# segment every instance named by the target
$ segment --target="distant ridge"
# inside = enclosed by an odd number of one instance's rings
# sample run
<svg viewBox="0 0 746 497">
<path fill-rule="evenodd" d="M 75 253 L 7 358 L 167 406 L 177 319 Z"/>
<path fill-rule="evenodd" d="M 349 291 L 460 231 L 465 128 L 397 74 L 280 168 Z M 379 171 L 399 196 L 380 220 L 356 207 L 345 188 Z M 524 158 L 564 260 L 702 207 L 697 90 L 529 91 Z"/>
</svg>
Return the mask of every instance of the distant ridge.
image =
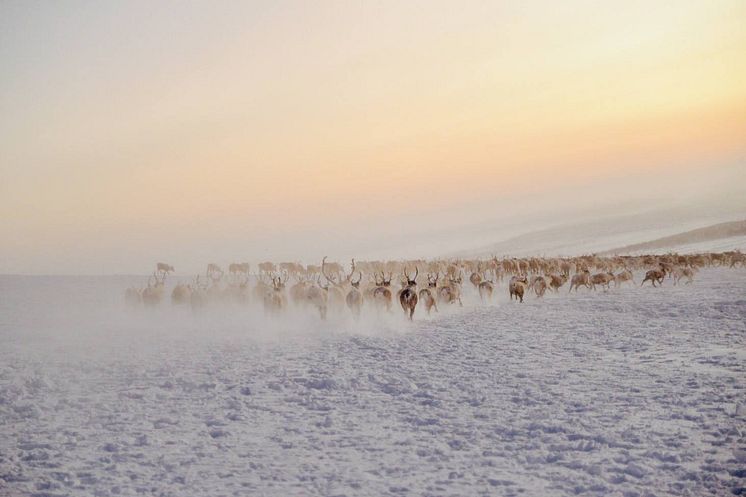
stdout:
<svg viewBox="0 0 746 497">
<path fill-rule="evenodd" d="M 714 240 L 739 236 L 746 236 L 746 220 L 726 222 L 688 231 L 674 235 L 664 237 L 646 242 L 634 244 L 602 252 L 602 255 L 643 251 L 658 249 Z"/>
</svg>

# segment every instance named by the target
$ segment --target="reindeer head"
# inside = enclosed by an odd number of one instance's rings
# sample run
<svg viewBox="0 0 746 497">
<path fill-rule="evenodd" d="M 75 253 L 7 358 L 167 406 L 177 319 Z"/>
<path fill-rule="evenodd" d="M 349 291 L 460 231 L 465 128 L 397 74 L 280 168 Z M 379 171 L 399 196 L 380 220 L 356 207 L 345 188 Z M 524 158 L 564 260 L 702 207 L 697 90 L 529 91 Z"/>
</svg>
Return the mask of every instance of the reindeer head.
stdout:
<svg viewBox="0 0 746 497">
<path fill-rule="evenodd" d="M 416 281 L 418 274 L 418 268 L 416 265 L 416 272 L 414 278 L 411 278 L 408 273 L 406 267 L 404 269 L 404 275 L 406 279 L 406 287 L 413 287 L 417 285 Z"/>
<path fill-rule="evenodd" d="M 275 291 L 281 291 L 285 288 L 289 275 L 286 271 L 282 275 L 278 275 L 276 278 L 273 272 L 270 275 L 272 282 L 273 287 Z"/>
</svg>

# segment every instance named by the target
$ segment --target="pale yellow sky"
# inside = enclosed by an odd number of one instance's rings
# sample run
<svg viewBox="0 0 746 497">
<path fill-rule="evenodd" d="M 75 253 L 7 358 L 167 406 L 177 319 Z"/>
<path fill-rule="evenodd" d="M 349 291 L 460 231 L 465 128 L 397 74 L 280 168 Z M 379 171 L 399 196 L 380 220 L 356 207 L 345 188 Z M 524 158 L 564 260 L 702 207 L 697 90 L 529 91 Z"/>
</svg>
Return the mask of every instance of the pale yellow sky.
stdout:
<svg viewBox="0 0 746 497">
<path fill-rule="evenodd" d="M 746 177 L 746 7 L 745 1 L 612 2 L 228 2 L 147 2 L 97 3 L 71 1 L 54 3 L 4 2 L 0 5 L 0 180 L 0 272 L 130 272 L 155 259 L 188 260 L 196 265 L 215 259 L 314 258 L 328 249 L 343 256 L 362 245 L 374 252 L 378 240 L 500 217 L 524 191 L 535 207 L 585 184 L 589 190 L 613 181 L 640 180 L 639 192 L 656 192 L 648 180 L 650 171 L 671 176 L 671 184 L 698 183 L 703 190 L 738 189 Z M 625 200 L 628 191 L 610 188 L 607 200 Z M 669 201 L 683 200 L 674 186 L 664 190 Z M 565 208 L 573 208 L 576 193 L 564 197 Z"/>
</svg>

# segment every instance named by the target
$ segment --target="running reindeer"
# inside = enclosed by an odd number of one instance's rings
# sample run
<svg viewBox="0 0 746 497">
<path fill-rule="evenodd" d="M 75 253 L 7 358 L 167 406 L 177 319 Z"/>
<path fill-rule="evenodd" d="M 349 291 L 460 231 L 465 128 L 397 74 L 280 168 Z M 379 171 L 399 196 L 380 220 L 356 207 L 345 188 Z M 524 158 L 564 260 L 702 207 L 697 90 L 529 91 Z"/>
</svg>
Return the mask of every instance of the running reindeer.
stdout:
<svg viewBox="0 0 746 497">
<path fill-rule="evenodd" d="M 418 297 L 416 289 L 417 284 L 416 280 L 418 276 L 418 268 L 415 266 L 416 272 L 414 278 L 410 278 L 410 277 L 405 266 L 404 271 L 404 275 L 406 279 L 406 286 L 399 293 L 399 298 L 400 304 L 405 313 L 408 317 L 410 321 L 413 319 L 413 315 L 418 302 Z"/>
</svg>

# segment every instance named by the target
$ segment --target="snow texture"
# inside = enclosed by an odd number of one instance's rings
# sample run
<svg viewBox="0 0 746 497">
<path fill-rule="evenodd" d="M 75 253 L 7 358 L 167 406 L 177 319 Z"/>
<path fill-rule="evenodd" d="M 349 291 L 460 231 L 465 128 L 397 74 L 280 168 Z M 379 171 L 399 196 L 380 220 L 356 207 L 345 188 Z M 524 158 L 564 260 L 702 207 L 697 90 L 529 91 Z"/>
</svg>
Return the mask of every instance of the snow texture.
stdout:
<svg viewBox="0 0 746 497">
<path fill-rule="evenodd" d="M 119 306 L 125 279 L 0 277 L 0 496 L 161 496 L 294 495 L 352 496 L 577 495 L 656 496 L 743 495 L 746 488 L 746 270 L 709 269 L 699 273 L 693 285 L 615 288 L 608 292 L 582 291 L 511 303 L 503 286 L 495 303 L 482 304 L 472 295 L 462 308 L 452 307 L 429 319 L 419 309 L 411 325 L 398 312 L 390 316 L 367 315 L 359 325 L 341 317 L 322 324 L 311 312 L 268 322 L 255 312 L 227 311 L 195 316 L 181 308 L 131 314 Z"/>
</svg>

